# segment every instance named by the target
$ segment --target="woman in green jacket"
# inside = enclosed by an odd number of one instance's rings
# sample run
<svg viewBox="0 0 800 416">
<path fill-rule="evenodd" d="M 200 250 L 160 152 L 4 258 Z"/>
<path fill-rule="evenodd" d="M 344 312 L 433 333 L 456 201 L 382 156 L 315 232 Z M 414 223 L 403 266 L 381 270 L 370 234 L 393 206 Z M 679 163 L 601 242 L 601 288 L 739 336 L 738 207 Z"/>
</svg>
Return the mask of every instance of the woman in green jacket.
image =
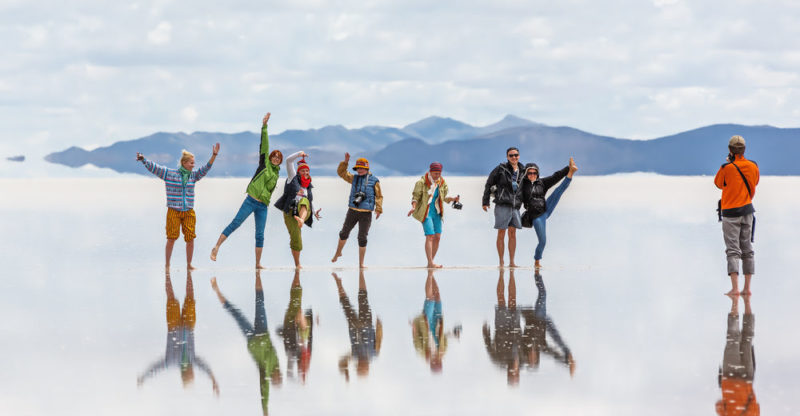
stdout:
<svg viewBox="0 0 800 416">
<path fill-rule="evenodd" d="M 221 245 L 231 233 L 237 229 L 252 212 L 255 220 L 255 252 L 257 269 L 264 269 L 260 262 L 264 241 L 264 231 L 266 223 L 268 208 L 272 192 L 275 188 L 279 174 L 280 165 L 283 159 L 282 153 L 278 150 L 269 151 L 269 142 L 267 130 L 267 124 L 270 117 L 269 111 L 263 118 L 261 136 L 259 165 L 247 188 L 247 195 L 237 214 L 230 224 L 224 229 L 210 255 L 211 260 L 215 261 Z"/>
</svg>

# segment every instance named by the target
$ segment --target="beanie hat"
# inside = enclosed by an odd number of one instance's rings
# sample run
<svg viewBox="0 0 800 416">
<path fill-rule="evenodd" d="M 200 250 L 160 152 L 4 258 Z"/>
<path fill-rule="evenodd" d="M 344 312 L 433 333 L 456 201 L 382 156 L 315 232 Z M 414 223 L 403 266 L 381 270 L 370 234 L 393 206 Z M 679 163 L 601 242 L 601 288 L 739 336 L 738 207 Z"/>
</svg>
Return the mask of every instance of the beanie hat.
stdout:
<svg viewBox="0 0 800 416">
<path fill-rule="evenodd" d="M 434 162 L 430 164 L 429 170 L 432 172 L 441 172 L 443 167 L 442 168 L 442 164 L 438 162 Z"/>
<path fill-rule="evenodd" d="M 298 173 L 301 169 L 307 169 L 310 173 L 310 168 L 305 159 L 301 159 L 298 163 L 297 168 Z"/>
<path fill-rule="evenodd" d="M 352 170 L 356 170 L 360 168 L 361 168 L 369 170 L 369 163 L 367 159 L 365 158 L 358 158 L 356 161 L 355 165 Z"/>
</svg>

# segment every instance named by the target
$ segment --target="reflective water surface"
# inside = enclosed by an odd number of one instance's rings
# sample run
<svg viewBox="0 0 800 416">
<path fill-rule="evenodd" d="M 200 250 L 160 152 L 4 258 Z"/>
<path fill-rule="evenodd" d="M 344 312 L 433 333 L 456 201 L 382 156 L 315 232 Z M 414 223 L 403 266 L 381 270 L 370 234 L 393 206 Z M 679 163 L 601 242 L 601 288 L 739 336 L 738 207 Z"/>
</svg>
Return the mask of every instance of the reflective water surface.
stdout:
<svg viewBox="0 0 800 416">
<path fill-rule="evenodd" d="M 792 209 L 800 200 L 797 178 L 763 178 L 757 199 L 756 272 L 751 299 L 729 299 L 722 235 L 715 216 L 716 193 L 710 179 L 645 176 L 576 177 L 550 220 L 542 271 L 530 269 L 536 238 L 529 229 L 518 233 L 518 270 L 498 270 L 491 215 L 479 210 L 482 178 L 449 178 L 451 191 L 462 195 L 463 211 L 448 211 L 438 261 L 446 268 L 427 271 L 420 224 L 406 217 L 414 178 L 383 179 L 386 214 L 372 224 L 367 255 L 368 269 L 359 273 L 355 241 L 349 241 L 338 269 L 329 264 L 344 215 L 345 187 L 340 179 L 315 178 L 324 219 L 304 231 L 303 271 L 294 271 L 282 217 L 270 209 L 264 260 L 269 269 L 257 273 L 253 267 L 253 226 L 251 218 L 223 245 L 216 264 L 207 259 L 211 248 L 240 205 L 246 180 L 212 179 L 198 185 L 196 271 L 186 272 L 183 244 L 178 240 L 169 274 L 163 269 L 164 214 L 161 185 L 143 178 L 64 180 L 0 180 L 0 219 L 5 270 L 0 279 L 0 357 L 0 415 L 69 414 L 477 414 L 526 413 L 583 415 L 702 414 L 800 414 L 794 395 L 800 389 L 796 294 L 800 288 L 792 268 L 800 242 L 794 235 L 800 224 Z"/>
</svg>

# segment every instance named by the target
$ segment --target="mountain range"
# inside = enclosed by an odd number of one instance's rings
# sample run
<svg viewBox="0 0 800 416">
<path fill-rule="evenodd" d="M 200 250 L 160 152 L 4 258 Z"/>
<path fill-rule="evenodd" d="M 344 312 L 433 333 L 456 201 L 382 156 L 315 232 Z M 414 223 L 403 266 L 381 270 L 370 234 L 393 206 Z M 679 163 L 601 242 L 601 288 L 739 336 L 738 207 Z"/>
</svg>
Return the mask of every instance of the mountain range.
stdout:
<svg viewBox="0 0 800 416">
<path fill-rule="evenodd" d="M 271 148 L 281 149 L 285 156 L 301 148 L 310 154 L 309 162 L 315 175 L 334 175 L 336 166 L 346 150 L 356 157 L 369 157 L 372 170 L 379 175 L 415 175 L 424 172 L 433 160 L 443 163 L 447 175 L 485 175 L 496 165 L 505 161 L 505 150 L 513 146 L 520 148 L 521 162 L 536 162 L 544 174 L 565 167 L 570 156 L 575 157 L 581 174 L 598 175 L 632 172 L 650 172 L 668 175 L 713 175 L 727 155 L 727 141 L 734 134 L 742 135 L 747 141 L 747 157 L 759 163 L 763 175 L 800 175 L 800 167 L 789 160 L 800 148 L 800 128 L 778 128 L 770 126 L 749 126 L 733 124 L 717 124 L 649 140 L 633 140 L 597 135 L 569 127 L 553 127 L 510 115 L 495 123 L 480 128 L 451 118 L 429 117 L 401 128 L 374 126 L 351 129 L 340 126 L 327 126 L 319 129 L 289 130 L 270 136 Z M 210 175 L 245 177 L 252 175 L 258 160 L 259 134 L 254 132 L 226 133 L 196 132 L 191 134 L 158 132 L 152 135 L 91 150 L 74 147 L 47 155 L 46 161 L 76 167 L 91 164 L 121 172 L 148 174 L 134 159 L 136 152 L 141 152 L 154 161 L 169 166 L 176 166 L 182 149 L 189 149 L 195 153 L 200 164 L 210 156 L 212 144 L 220 141 L 222 149 Z"/>
</svg>

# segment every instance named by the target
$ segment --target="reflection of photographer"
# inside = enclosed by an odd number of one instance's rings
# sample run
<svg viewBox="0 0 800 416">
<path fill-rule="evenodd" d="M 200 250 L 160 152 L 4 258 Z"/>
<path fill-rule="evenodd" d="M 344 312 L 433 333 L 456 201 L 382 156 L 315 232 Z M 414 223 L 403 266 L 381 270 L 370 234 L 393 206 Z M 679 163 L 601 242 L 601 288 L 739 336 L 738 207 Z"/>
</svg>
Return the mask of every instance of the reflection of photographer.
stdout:
<svg viewBox="0 0 800 416">
<path fill-rule="evenodd" d="M 369 172 L 369 161 L 365 158 L 358 158 L 353 169 L 357 174 L 346 172 L 351 155 L 345 152 L 345 159 L 338 165 L 337 174 L 352 185 L 348 199 L 349 208 L 342 228 L 339 234 L 339 242 L 332 262 L 336 262 L 341 255 L 345 243 L 349 236 L 351 230 L 358 224 L 359 266 L 363 268 L 367 241 L 367 236 L 372 220 L 371 213 L 375 211 L 375 220 L 379 218 L 382 212 L 382 195 L 379 180 Z"/>
<path fill-rule="evenodd" d="M 754 332 L 754 317 L 750 305 L 750 296 L 743 296 L 745 309 L 742 317 L 743 321 L 740 328 L 738 305 L 739 295 L 731 296 L 732 304 L 730 312 L 727 317 L 727 324 L 726 341 L 722 364 L 719 369 L 718 378 L 718 384 L 721 390 L 722 398 L 716 402 L 716 411 L 718 415 L 759 415 L 761 410 L 754 391 L 754 377 L 756 368 L 755 351 L 753 346 Z"/>
<path fill-rule="evenodd" d="M 442 171 L 442 164 L 434 161 L 430 166 L 429 171 L 416 182 L 412 195 L 411 208 L 408 214 L 422 223 L 424 233 L 426 237 L 425 248 L 427 259 L 427 268 L 438 268 L 443 266 L 434 264 L 433 260 L 438 250 L 442 229 L 442 219 L 444 211 L 444 205 L 453 202 L 453 209 L 461 209 L 460 196 L 448 197 L 448 187 L 441 175 Z"/>
<path fill-rule="evenodd" d="M 741 259 L 745 280 L 742 294 L 750 294 L 750 280 L 754 271 L 753 233 L 755 228 L 754 208 L 752 202 L 759 179 L 759 170 L 756 163 L 744 158 L 745 146 L 745 140 L 739 135 L 732 137 L 729 142 L 729 154 L 726 163 L 722 165 L 716 175 L 714 182 L 717 187 L 722 190 L 722 196 L 719 202 L 718 210 L 726 247 L 727 265 L 727 272 L 731 280 L 732 288 L 729 294 L 734 295 L 739 293 L 738 288 L 739 260 Z"/>
</svg>

